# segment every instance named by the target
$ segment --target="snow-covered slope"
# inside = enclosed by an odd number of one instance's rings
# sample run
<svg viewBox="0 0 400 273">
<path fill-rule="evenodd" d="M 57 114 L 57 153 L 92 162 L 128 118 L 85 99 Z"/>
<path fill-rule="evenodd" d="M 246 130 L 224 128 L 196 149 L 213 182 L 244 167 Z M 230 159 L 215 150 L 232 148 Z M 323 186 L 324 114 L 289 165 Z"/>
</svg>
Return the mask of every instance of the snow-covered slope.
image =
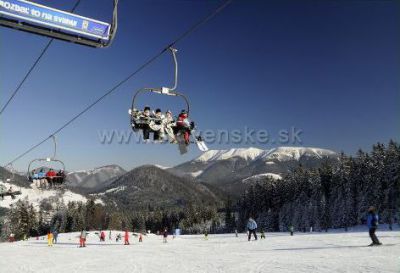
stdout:
<svg viewBox="0 0 400 273">
<path fill-rule="evenodd" d="M 28 187 L 30 188 L 20 188 L 12 184 L 7 183 L 0 180 L 0 184 L 6 186 L 4 187 L 9 188 L 12 186 L 14 190 L 20 190 L 22 195 L 17 195 L 14 200 L 9 196 L 5 197 L 3 201 L 0 198 L 0 207 L 9 208 L 13 204 L 19 200 L 26 199 L 31 203 L 32 203 L 34 207 L 38 207 L 42 201 L 46 199 L 51 200 L 57 200 L 62 202 L 66 205 L 68 202 L 77 201 L 85 202 L 88 200 L 85 196 L 72 192 L 68 190 L 63 191 L 55 190 L 40 190 L 36 188 Z M 95 202 L 101 202 L 99 199 Z"/>
<path fill-rule="evenodd" d="M 278 175 L 279 174 L 269 173 L 263 173 L 265 174 L 260 174 L 252 176 L 242 180 L 243 183 L 256 183 L 261 181 L 266 178 L 270 178 L 276 180 L 282 179 L 282 176 Z"/>
<path fill-rule="evenodd" d="M 87 248 L 78 248 L 79 240 L 79 233 L 62 233 L 58 235 L 58 243 L 51 248 L 47 247 L 47 241 L 44 236 L 14 243 L 0 243 L 0 250 L 1 255 L 0 264 L 0 271 L 10 273 L 40 272 L 47 273 L 94 272 L 98 273 L 153 272 L 173 273 L 180 272 L 202 273 L 206 272 L 233 273 L 253 272 L 262 273 L 358 273 L 399 272 L 400 238 L 398 231 L 385 231 L 381 228 L 377 233 L 385 245 L 378 247 L 364 247 L 370 243 L 367 230 L 358 232 L 310 233 L 295 233 L 294 237 L 286 233 L 266 233 L 266 239 L 248 242 L 246 234 L 238 234 L 237 238 L 232 234 L 209 235 L 206 241 L 203 235 L 185 235 L 176 237 L 168 236 L 168 243 L 163 243 L 162 237 L 151 234 L 143 236 L 143 242 L 139 244 L 137 236 L 130 235 L 130 245 L 124 245 L 124 239 L 116 243 L 115 238 L 119 232 L 124 237 L 124 231 L 113 231 L 111 241 L 106 231 L 106 242 L 100 242 L 96 231 L 90 231 L 87 238 Z"/>
</svg>

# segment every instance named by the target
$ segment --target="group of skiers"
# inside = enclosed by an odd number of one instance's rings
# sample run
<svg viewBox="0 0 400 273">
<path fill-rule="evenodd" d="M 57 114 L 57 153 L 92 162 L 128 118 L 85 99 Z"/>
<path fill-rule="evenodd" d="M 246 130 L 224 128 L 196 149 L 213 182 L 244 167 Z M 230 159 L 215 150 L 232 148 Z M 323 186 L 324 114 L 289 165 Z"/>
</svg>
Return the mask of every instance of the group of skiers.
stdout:
<svg viewBox="0 0 400 273">
<path fill-rule="evenodd" d="M 122 236 L 123 238 L 124 236 L 124 245 L 130 245 L 130 237 L 129 230 L 126 229 L 124 235 L 123 237 L 120 232 L 115 237 L 115 241 L 118 242 L 122 240 Z M 84 229 L 82 229 L 79 238 L 79 247 L 86 247 L 86 240 L 89 233 Z M 100 242 L 105 242 L 106 236 L 105 232 L 103 231 L 101 231 L 99 235 Z M 143 236 L 140 232 L 138 238 L 139 242 L 143 242 Z M 112 240 L 112 234 L 110 229 L 109 234 L 109 240 Z"/>
<path fill-rule="evenodd" d="M 42 168 L 38 170 L 32 170 L 29 179 L 36 187 L 41 188 L 45 188 L 52 187 L 57 185 L 64 184 L 63 183 L 65 179 L 65 174 L 63 170 L 59 170 L 57 173 L 54 169 L 50 169 L 46 172 L 44 168 Z"/>
<path fill-rule="evenodd" d="M 379 217 L 376 211 L 376 207 L 371 206 L 368 210 L 367 220 L 367 224 L 369 231 L 369 235 L 372 241 L 372 243 L 368 246 L 375 246 L 382 245 L 382 244 L 379 240 L 376 235 L 376 231 L 378 227 L 379 219 Z M 247 227 L 248 241 L 252 240 L 251 239 L 252 234 L 254 235 L 254 239 L 257 240 L 258 239 L 257 234 L 257 226 L 258 228 L 256 221 L 251 217 L 250 216 L 247 223 Z M 293 236 L 294 232 L 294 228 L 291 224 L 288 229 L 289 229 L 290 235 Z M 265 234 L 263 230 L 261 232 L 261 239 L 265 239 Z M 236 233 L 236 237 L 238 237 L 237 230 L 234 232 Z M 311 233 L 313 230 L 311 226 L 310 231 Z"/>
<path fill-rule="evenodd" d="M 376 235 L 376 231 L 378 227 L 379 218 L 374 207 L 370 207 L 368 210 L 367 220 L 367 224 L 369 231 L 369 235 L 372 241 L 372 243 L 368 246 L 372 246 L 383 245 L 378 239 Z M 252 234 L 255 240 L 258 240 L 257 231 L 258 227 L 256 221 L 251 217 L 249 217 L 246 227 L 247 227 L 247 231 L 248 241 L 251 241 Z M 57 230 L 53 230 L 48 232 L 47 236 L 48 246 L 52 246 L 57 243 L 58 234 Z M 86 240 L 89 233 L 84 229 L 82 229 L 79 238 L 79 247 L 86 247 Z M 162 235 L 163 239 L 163 243 L 167 243 L 168 233 L 168 229 L 166 228 L 161 232 L 156 233 Z M 130 245 L 129 237 L 130 238 L 129 232 L 126 228 L 124 236 L 124 245 Z M 100 242 L 105 242 L 106 235 L 104 231 L 100 231 Z M 291 236 L 293 236 L 294 230 L 293 224 L 288 227 Z M 116 237 L 116 242 L 118 242 L 122 239 L 122 235 L 119 232 Z M 14 234 L 9 235 L 9 242 L 15 242 Z M 261 239 L 265 239 L 265 235 L 264 230 L 261 230 Z M 139 242 L 143 242 L 143 236 L 141 232 L 139 235 Z M 204 234 L 206 241 L 208 238 L 208 233 L 206 230 Z M 112 240 L 112 235 L 110 230 L 109 233 L 109 240 Z M 238 237 L 238 233 L 236 229 L 235 231 L 236 237 Z"/>
<path fill-rule="evenodd" d="M 153 133 L 153 140 L 159 142 L 163 142 L 167 136 L 170 143 L 178 143 L 177 137 L 182 136 L 186 145 L 190 144 L 190 135 L 194 128 L 194 123 L 189 120 L 187 111 L 183 109 L 176 119 L 174 118 L 173 113 L 169 110 L 163 114 L 160 108 L 153 111 L 151 111 L 150 106 L 145 106 L 142 112 L 137 109 L 130 109 L 129 112 L 132 118 L 132 128 L 136 131 L 141 130 L 143 133 L 143 140 L 148 141 L 150 137 L 150 133 Z"/>
</svg>

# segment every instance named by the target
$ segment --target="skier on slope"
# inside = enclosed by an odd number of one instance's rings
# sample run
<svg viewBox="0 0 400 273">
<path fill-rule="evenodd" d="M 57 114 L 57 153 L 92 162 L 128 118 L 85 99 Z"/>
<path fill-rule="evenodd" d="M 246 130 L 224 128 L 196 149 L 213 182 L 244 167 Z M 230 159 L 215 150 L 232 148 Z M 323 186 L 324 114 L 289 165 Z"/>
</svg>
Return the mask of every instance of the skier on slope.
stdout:
<svg viewBox="0 0 400 273">
<path fill-rule="evenodd" d="M 163 243 L 167 243 L 168 231 L 166 227 L 163 232 Z"/>
<path fill-rule="evenodd" d="M 257 239 L 257 233 L 256 235 L 257 224 L 255 220 L 251 217 L 250 216 L 247 224 L 248 234 L 248 241 L 252 240 L 251 239 L 251 235 L 254 234 L 254 237 L 256 241 Z"/>
<path fill-rule="evenodd" d="M 104 242 L 105 240 L 105 233 L 106 232 L 102 231 L 100 233 L 100 242 Z"/>
<path fill-rule="evenodd" d="M 53 246 L 53 235 L 50 230 L 47 235 L 48 245 L 49 246 Z"/>
<path fill-rule="evenodd" d="M 53 244 L 57 244 L 58 234 L 57 230 L 54 230 L 53 233 L 53 241 L 52 239 L 53 243 Z"/>
<path fill-rule="evenodd" d="M 378 239 L 375 233 L 378 227 L 378 224 L 379 218 L 375 208 L 371 206 L 368 210 L 367 223 L 367 225 L 369 229 L 369 235 L 372 241 L 372 242 L 369 246 L 379 245 L 383 245 L 382 244 Z"/>
<path fill-rule="evenodd" d="M 293 225 L 290 225 L 289 228 L 290 236 L 293 236 L 294 233 L 294 229 Z"/>
<path fill-rule="evenodd" d="M 82 229 L 80 235 L 80 247 L 86 247 L 86 243 L 87 233 L 85 229 Z"/>
<path fill-rule="evenodd" d="M 15 234 L 13 233 L 11 233 L 9 237 L 9 242 L 15 242 Z"/>
<path fill-rule="evenodd" d="M 265 239 L 266 238 L 263 228 L 261 231 L 261 236 L 260 234 L 261 239 Z"/>
<path fill-rule="evenodd" d="M 129 232 L 127 228 L 125 231 L 124 241 L 124 245 L 129 245 L 130 244 L 129 241 Z"/>
</svg>

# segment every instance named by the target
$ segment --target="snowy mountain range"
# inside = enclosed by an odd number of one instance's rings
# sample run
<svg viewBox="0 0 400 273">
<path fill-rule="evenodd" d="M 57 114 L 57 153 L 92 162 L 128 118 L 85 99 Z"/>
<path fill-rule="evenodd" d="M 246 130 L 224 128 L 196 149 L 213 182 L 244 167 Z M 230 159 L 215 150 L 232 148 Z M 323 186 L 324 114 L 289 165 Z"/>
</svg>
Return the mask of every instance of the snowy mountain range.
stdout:
<svg viewBox="0 0 400 273">
<path fill-rule="evenodd" d="M 316 148 L 298 147 L 280 147 L 268 150 L 264 150 L 255 148 L 244 148 L 224 150 L 211 150 L 194 159 L 167 170 L 179 176 L 190 177 L 196 180 L 219 186 L 225 189 L 233 184 L 241 182 L 248 183 L 267 176 L 278 179 L 300 165 L 306 168 L 313 168 L 318 167 L 323 161 L 334 162 L 338 160 L 338 154 L 330 150 Z"/>
<path fill-rule="evenodd" d="M 192 160 L 171 168 L 166 168 L 152 165 L 139 167 L 127 172 L 118 165 L 109 165 L 89 170 L 76 171 L 67 173 L 67 191 L 60 193 L 56 191 L 43 194 L 31 188 L 29 182 L 25 177 L 16 175 L 13 184 L 22 188 L 23 194 L 15 200 L 27 197 L 31 201 L 38 205 L 41 200 L 46 198 L 61 199 L 65 201 L 86 201 L 89 193 L 99 200 L 117 202 L 127 207 L 157 204 L 165 206 L 183 205 L 188 202 L 204 200 L 214 203 L 223 198 L 224 192 L 234 195 L 240 195 L 250 184 L 265 180 L 265 178 L 282 179 L 286 174 L 300 165 L 306 168 L 318 167 L 323 161 L 338 162 L 338 154 L 332 151 L 324 149 L 299 147 L 280 147 L 275 149 L 265 150 L 254 148 L 243 148 L 224 150 L 211 150 Z M 0 168 L 0 179 L 5 183 L 9 173 L 4 169 Z M 1 206 L 6 207 L 15 201 L 1 201 Z"/>
</svg>

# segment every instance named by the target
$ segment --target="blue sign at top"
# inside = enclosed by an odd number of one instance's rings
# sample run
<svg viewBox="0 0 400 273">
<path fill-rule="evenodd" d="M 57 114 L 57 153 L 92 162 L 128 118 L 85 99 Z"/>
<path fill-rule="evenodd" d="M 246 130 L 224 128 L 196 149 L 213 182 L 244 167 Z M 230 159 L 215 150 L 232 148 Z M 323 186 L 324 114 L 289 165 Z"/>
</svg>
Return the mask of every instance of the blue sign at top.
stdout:
<svg viewBox="0 0 400 273">
<path fill-rule="evenodd" d="M 23 0 L 0 0 L 0 17 L 5 17 L 17 20 L 18 21 L 27 22 L 48 28 L 62 30 L 81 36 L 86 36 L 91 38 L 95 38 L 108 41 L 110 33 L 110 24 L 59 10 L 51 8 L 31 2 Z"/>
</svg>

